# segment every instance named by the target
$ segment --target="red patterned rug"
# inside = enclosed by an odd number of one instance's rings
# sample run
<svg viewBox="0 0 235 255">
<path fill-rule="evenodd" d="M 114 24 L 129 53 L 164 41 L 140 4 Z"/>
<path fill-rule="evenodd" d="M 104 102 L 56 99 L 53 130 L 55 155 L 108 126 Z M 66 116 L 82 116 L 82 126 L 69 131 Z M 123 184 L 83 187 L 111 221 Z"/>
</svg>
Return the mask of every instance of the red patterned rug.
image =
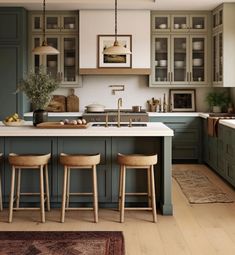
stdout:
<svg viewBox="0 0 235 255">
<path fill-rule="evenodd" d="M 20 232 L 12 232 L 0 232 L 0 255 L 69 255 L 125 255 L 124 238 L 122 232 L 113 231 L 79 232 Z"/>
</svg>

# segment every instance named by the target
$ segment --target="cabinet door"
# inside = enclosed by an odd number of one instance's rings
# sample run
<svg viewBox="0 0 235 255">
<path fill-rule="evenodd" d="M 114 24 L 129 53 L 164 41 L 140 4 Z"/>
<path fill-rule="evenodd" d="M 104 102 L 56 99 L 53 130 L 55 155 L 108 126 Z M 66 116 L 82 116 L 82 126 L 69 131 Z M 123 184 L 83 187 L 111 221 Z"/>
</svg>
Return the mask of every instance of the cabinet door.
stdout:
<svg viewBox="0 0 235 255">
<path fill-rule="evenodd" d="M 60 31 L 62 27 L 61 25 L 60 16 L 58 15 L 49 14 L 51 15 L 46 15 L 46 22 L 45 26 L 46 24 L 45 30 L 46 28 L 46 32 L 54 32 L 52 31 L 56 32 Z"/>
<path fill-rule="evenodd" d="M 189 43 L 189 38 L 188 36 L 180 35 L 176 35 L 172 36 L 172 44 L 171 57 L 172 61 L 171 65 L 172 75 L 171 73 L 172 79 L 172 83 L 181 85 L 184 84 L 188 84 L 189 80 L 189 65 L 188 61 Z"/>
<path fill-rule="evenodd" d="M 197 84 L 199 85 L 208 83 L 207 70 L 207 58 L 206 54 L 207 44 L 206 36 L 195 35 L 190 37 L 190 83 Z"/>
<path fill-rule="evenodd" d="M 190 31 L 193 32 L 206 32 L 207 30 L 207 15 L 190 15 Z"/>
<path fill-rule="evenodd" d="M 74 32 L 78 31 L 78 24 L 77 15 L 75 14 L 73 15 L 62 15 L 61 18 L 61 24 L 62 22 L 61 28 L 63 31 L 70 32 Z"/>
<path fill-rule="evenodd" d="M 79 83 L 78 68 L 78 58 L 79 60 L 78 53 L 78 44 L 77 37 L 75 36 L 63 36 L 62 39 L 61 55 L 62 59 L 62 84 L 65 85 L 72 85 L 77 84 Z"/>
<path fill-rule="evenodd" d="M 218 9 L 213 12 L 213 16 L 212 23 L 213 30 L 216 30 L 222 27 L 223 21 L 223 8 L 219 8 L 221 9 Z"/>
<path fill-rule="evenodd" d="M 152 15 L 152 31 L 155 32 L 170 32 L 170 15 L 160 14 L 154 14 L 156 15 Z"/>
<path fill-rule="evenodd" d="M 42 32 L 43 23 L 43 19 L 41 14 L 35 14 L 31 16 L 31 26 L 32 24 L 31 28 L 33 32 Z"/>
<path fill-rule="evenodd" d="M 152 63 L 153 71 L 152 82 L 155 84 L 162 84 L 162 85 L 171 83 L 170 82 L 170 36 L 154 36 L 153 39 L 152 47 L 153 57 Z"/>
<path fill-rule="evenodd" d="M 188 32 L 188 31 L 190 27 L 189 16 L 187 15 L 172 15 L 171 26 L 171 30 L 174 32 Z"/>
<path fill-rule="evenodd" d="M 213 85 L 221 85 L 223 81 L 223 35 L 222 31 L 213 35 Z"/>
</svg>

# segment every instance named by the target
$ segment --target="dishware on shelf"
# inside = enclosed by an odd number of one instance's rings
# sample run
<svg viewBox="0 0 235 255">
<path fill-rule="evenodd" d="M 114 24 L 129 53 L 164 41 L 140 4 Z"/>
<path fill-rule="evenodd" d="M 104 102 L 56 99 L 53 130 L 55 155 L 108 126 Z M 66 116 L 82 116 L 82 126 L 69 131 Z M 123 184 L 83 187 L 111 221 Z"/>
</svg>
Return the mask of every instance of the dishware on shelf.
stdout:
<svg viewBox="0 0 235 255">
<path fill-rule="evenodd" d="M 159 64 L 162 68 L 163 67 L 167 66 L 167 60 L 159 60 Z"/>
<path fill-rule="evenodd" d="M 181 29 L 186 29 L 187 27 L 187 25 L 185 24 L 181 24 Z"/>
<path fill-rule="evenodd" d="M 161 29 L 166 29 L 167 28 L 167 24 L 160 24 L 159 27 Z"/>
<path fill-rule="evenodd" d="M 176 24 L 178 23 L 174 24 L 174 28 L 177 29 L 181 28 L 180 27 L 180 24 Z"/>
<path fill-rule="evenodd" d="M 65 65 L 68 66 L 74 66 L 75 64 L 75 58 L 73 57 L 66 57 L 65 60 Z"/>
<path fill-rule="evenodd" d="M 201 41 L 194 41 L 193 44 L 193 50 L 202 50 L 203 48 L 203 42 Z"/>
<path fill-rule="evenodd" d="M 159 65 L 159 61 L 157 59 L 155 62 L 155 66 L 158 66 Z"/>
<path fill-rule="evenodd" d="M 51 60 L 49 61 L 48 62 L 48 67 L 56 67 L 57 63 L 57 61 L 53 61 Z"/>
<path fill-rule="evenodd" d="M 194 58 L 193 61 L 193 66 L 202 66 L 203 62 L 204 61 L 200 58 Z"/>
<path fill-rule="evenodd" d="M 175 67 L 180 68 L 184 66 L 184 61 L 174 61 L 174 65 Z"/>
<path fill-rule="evenodd" d="M 182 45 L 182 49 L 184 49 L 185 51 L 186 47 L 186 43 L 182 43 L 181 47 Z"/>
<path fill-rule="evenodd" d="M 75 28 L 75 24 L 74 23 L 70 23 L 69 25 L 68 23 L 68 28 L 70 29 L 74 29 Z"/>
<path fill-rule="evenodd" d="M 161 42 L 160 41 L 156 41 L 155 45 L 155 49 L 158 51 L 161 50 Z"/>
<path fill-rule="evenodd" d="M 202 29 L 202 25 L 200 24 L 196 24 L 195 27 L 197 29 Z"/>
</svg>

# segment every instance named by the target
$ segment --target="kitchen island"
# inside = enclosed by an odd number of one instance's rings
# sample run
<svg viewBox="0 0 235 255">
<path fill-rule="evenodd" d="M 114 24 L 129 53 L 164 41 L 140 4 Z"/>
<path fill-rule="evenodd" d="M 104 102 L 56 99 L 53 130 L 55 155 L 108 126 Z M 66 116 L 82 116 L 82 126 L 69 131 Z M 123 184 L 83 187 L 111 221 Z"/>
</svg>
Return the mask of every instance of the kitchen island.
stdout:
<svg viewBox="0 0 235 255">
<path fill-rule="evenodd" d="M 52 157 L 49 167 L 51 199 L 52 207 L 60 207 L 63 179 L 63 169 L 58 160 L 60 153 L 101 153 L 101 162 L 98 168 L 98 181 L 99 203 L 99 207 L 117 207 L 118 197 L 118 189 L 119 167 L 116 161 L 117 153 L 130 154 L 134 153 L 141 154 L 145 154 L 158 153 L 158 163 L 155 168 L 155 174 L 157 202 L 161 210 L 163 215 L 172 215 L 173 211 L 172 205 L 171 186 L 171 148 L 173 131 L 162 123 L 146 123 L 146 126 L 130 127 L 94 127 L 91 122 L 87 129 L 40 129 L 32 126 L 32 122 L 25 122 L 25 124 L 18 127 L 8 127 L 0 122 L 0 151 L 4 153 L 3 172 L 3 192 L 5 205 L 7 206 L 9 190 L 10 190 L 10 178 L 11 172 L 7 157 L 10 152 L 22 154 L 43 153 L 51 153 Z M 146 180 L 145 171 L 137 170 L 128 171 L 127 180 L 127 192 L 146 192 Z M 90 171 L 73 171 L 71 181 L 71 188 L 72 192 L 88 192 L 92 186 L 90 175 Z M 36 172 L 31 173 L 24 170 L 22 180 L 22 192 L 35 191 L 39 189 L 39 180 Z M 131 205 L 144 205 L 148 200 L 144 197 L 128 197 L 126 202 Z M 85 197 L 71 197 L 71 203 L 75 205 L 78 203 L 85 205 L 92 202 L 91 198 Z M 22 198 L 23 203 L 36 203 L 39 198 L 26 197 Z"/>
</svg>

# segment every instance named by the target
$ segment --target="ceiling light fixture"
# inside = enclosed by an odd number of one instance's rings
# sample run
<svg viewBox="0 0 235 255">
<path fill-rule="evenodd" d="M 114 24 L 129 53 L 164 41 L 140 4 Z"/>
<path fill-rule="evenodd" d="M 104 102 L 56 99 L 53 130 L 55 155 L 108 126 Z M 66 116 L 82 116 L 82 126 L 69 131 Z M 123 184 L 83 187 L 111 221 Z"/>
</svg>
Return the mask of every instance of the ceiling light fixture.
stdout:
<svg viewBox="0 0 235 255">
<path fill-rule="evenodd" d="M 113 46 L 106 48 L 103 52 L 103 54 L 110 55 L 123 55 L 132 54 L 130 50 L 119 43 L 117 39 L 117 0 L 115 0 L 115 40 Z"/>
<path fill-rule="evenodd" d="M 59 53 L 59 51 L 55 48 L 51 46 L 47 45 L 45 33 L 46 22 L 45 11 L 46 7 L 45 0 L 43 0 L 43 41 L 41 46 L 37 47 L 32 50 L 33 54 L 38 55 L 58 55 Z"/>
</svg>

